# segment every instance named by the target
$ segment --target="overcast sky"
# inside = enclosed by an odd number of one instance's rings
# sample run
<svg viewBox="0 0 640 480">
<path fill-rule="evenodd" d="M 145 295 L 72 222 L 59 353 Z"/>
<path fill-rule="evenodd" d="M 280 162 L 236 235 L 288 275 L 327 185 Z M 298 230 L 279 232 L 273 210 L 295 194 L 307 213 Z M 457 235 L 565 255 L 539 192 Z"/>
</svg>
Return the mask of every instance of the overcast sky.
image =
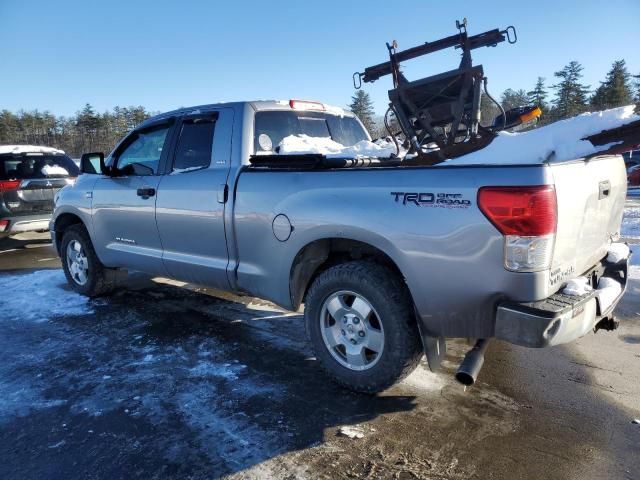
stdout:
<svg viewBox="0 0 640 480">
<path fill-rule="evenodd" d="M 473 51 L 474 63 L 483 63 L 491 92 L 498 96 L 507 87 L 531 89 L 539 75 L 554 83 L 553 73 L 573 59 L 584 64 L 584 82 L 595 88 L 615 59 L 625 59 L 631 72 L 640 75 L 640 0 L 576 1 L 425 1 L 266 1 L 112 1 L 60 0 L 54 1 L 0 0 L 0 110 L 39 109 L 65 115 L 73 114 L 89 101 L 100 112 L 115 106 L 142 105 L 153 111 L 165 111 L 176 107 L 235 100 L 305 98 L 342 106 L 347 105 L 353 92 L 352 73 L 388 59 L 385 42 L 397 39 L 400 50 L 455 33 L 455 19 L 468 18 L 470 35 L 514 24 L 518 32 L 518 43 Z M 452 49 L 429 58 L 407 62 L 404 70 L 408 79 L 419 78 L 456 67 L 460 56 Z M 385 77 L 364 89 L 372 95 L 378 115 L 385 112 L 391 78 Z"/>
</svg>

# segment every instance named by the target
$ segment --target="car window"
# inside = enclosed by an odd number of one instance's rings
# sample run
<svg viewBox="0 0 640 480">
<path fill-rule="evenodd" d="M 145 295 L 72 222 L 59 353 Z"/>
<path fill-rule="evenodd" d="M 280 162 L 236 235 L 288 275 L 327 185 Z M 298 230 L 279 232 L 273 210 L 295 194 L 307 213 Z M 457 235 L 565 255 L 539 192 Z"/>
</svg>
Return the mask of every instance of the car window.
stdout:
<svg viewBox="0 0 640 480">
<path fill-rule="evenodd" d="M 343 116 L 322 112 L 296 111 L 265 111 L 257 112 L 255 116 L 255 133 L 254 144 L 255 152 L 259 154 L 275 152 L 279 144 L 288 135 L 307 135 L 313 137 L 329 137 L 333 140 L 345 146 L 352 146 L 362 140 L 368 140 L 366 132 L 361 125 L 355 118 L 348 116 Z"/>
<path fill-rule="evenodd" d="M 0 180 L 15 179 L 35 179 L 54 178 L 77 177 L 79 173 L 79 169 L 72 159 L 65 155 L 58 154 L 54 155 L 39 153 L 26 153 L 28 154 L 10 155 L 4 155 L 0 156 Z"/>
<path fill-rule="evenodd" d="M 173 173 L 179 173 L 208 167 L 211 163 L 213 139 L 215 124 L 214 119 L 192 119 L 183 121 L 174 159 L 173 169 Z"/>
<path fill-rule="evenodd" d="M 118 154 L 116 166 L 118 170 L 122 171 L 128 174 L 141 175 L 154 175 L 158 173 L 159 164 L 167 134 L 170 128 L 168 125 L 151 130 L 143 131 L 135 134 L 135 139 Z"/>
</svg>

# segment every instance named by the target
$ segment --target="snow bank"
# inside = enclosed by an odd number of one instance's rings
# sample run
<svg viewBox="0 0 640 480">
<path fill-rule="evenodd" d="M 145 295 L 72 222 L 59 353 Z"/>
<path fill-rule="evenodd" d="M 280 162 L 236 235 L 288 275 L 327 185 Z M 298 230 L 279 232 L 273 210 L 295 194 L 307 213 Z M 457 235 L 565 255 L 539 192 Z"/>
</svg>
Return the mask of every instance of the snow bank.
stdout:
<svg viewBox="0 0 640 480">
<path fill-rule="evenodd" d="M 500 132 L 490 145 L 480 150 L 461 157 L 449 160 L 438 165 L 502 164 L 535 164 L 547 161 L 564 161 L 579 158 L 608 149 L 611 145 L 595 147 L 589 142 L 581 139 L 585 137 L 635 121 L 640 120 L 640 115 L 634 115 L 635 106 L 631 105 L 599 112 L 587 113 L 526 132 L 518 133 Z"/>
<path fill-rule="evenodd" d="M 61 175 L 68 176 L 69 172 L 65 169 L 64 168 L 57 165 L 46 165 L 41 168 L 41 173 L 46 176 L 55 175 Z"/>
<path fill-rule="evenodd" d="M 395 145 L 379 145 L 370 141 L 363 140 L 350 147 L 346 147 L 328 137 L 312 137 L 305 135 L 291 135 L 286 137 L 280 142 L 278 152 L 283 155 L 306 154 L 322 154 L 329 158 L 345 158 L 372 157 L 387 158 L 396 152 Z"/>
<path fill-rule="evenodd" d="M 13 153 L 11 154 L 34 153 L 43 153 L 64 154 L 65 152 L 61 150 L 50 147 L 43 146 L 25 145 L 0 145 L 0 154 Z"/>
<path fill-rule="evenodd" d="M 621 228 L 621 233 L 622 237 L 629 238 L 640 238 L 640 207 L 631 207 L 629 208 L 625 208 Z"/>
<path fill-rule="evenodd" d="M 92 314 L 93 310 L 89 306 L 87 298 L 66 289 L 67 282 L 63 270 L 43 270 L 24 275 L 6 274 L 0 275 L 0 289 L 3 298 L 9 300 L 3 302 L 1 319 L 36 321 L 45 321 L 55 316 Z"/>
</svg>

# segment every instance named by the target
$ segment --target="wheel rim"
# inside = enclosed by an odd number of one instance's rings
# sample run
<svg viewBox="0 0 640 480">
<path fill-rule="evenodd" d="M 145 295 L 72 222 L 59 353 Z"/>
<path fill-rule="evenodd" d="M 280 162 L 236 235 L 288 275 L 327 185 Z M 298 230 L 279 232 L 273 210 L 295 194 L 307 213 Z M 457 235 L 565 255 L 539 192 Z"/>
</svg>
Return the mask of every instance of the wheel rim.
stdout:
<svg viewBox="0 0 640 480">
<path fill-rule="evenodd" d="M 349 291 L 339 291 L 327 297 L 322 306 L 320 317 L 320 329 L 325 346 L 336 361 L 348 369 L 358 371 L 366 370 L 373 367 L 379 360 L 384 350 L 384 329 L 377 313 L 369 301 L 360 294 Z"/>
<path fill-rule="evenodd" d="M 81 243 L 76 240 L 71 240 L 68 245 L 66 253 L 67 259 L 67 264 L 70 275 L 78 285 L 85 285 L 88 280 L 88 261 Z"/>
</svg>

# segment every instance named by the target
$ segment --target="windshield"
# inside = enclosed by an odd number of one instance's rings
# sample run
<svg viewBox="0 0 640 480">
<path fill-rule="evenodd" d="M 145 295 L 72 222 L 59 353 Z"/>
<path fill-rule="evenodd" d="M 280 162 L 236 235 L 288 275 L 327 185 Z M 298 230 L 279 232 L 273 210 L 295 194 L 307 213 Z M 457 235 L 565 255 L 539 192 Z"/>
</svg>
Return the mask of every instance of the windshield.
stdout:
<svg viewBox="0 0 640 480">
<path fill-rule="evenodd" d="M 27 153 L 29 154 L 7 155 L 0 155 L 0 180 L 23 179 L 33 179 L 56 178 L 77 177 L 79 173 L 79 169 L 70 157 L 63 155 L 57 155 L 37 153 Z"/>
<path fill-rule="evenodd" d="M 343 117 L 322 112 L 296 111 L 262 111 L 255 114 L 255 136 L 254 140 L 256 153 L 262 153 L 275 152 L 275 148 L 279 145 L 282 139 L 290 135 L 307 135 L 313 137 L 328 137 L 344 146 L 352 146 L 363 140 L 368 140 L 368 136 L 362 126 L 355 118 L 347 116 Z"/>
</svg>

